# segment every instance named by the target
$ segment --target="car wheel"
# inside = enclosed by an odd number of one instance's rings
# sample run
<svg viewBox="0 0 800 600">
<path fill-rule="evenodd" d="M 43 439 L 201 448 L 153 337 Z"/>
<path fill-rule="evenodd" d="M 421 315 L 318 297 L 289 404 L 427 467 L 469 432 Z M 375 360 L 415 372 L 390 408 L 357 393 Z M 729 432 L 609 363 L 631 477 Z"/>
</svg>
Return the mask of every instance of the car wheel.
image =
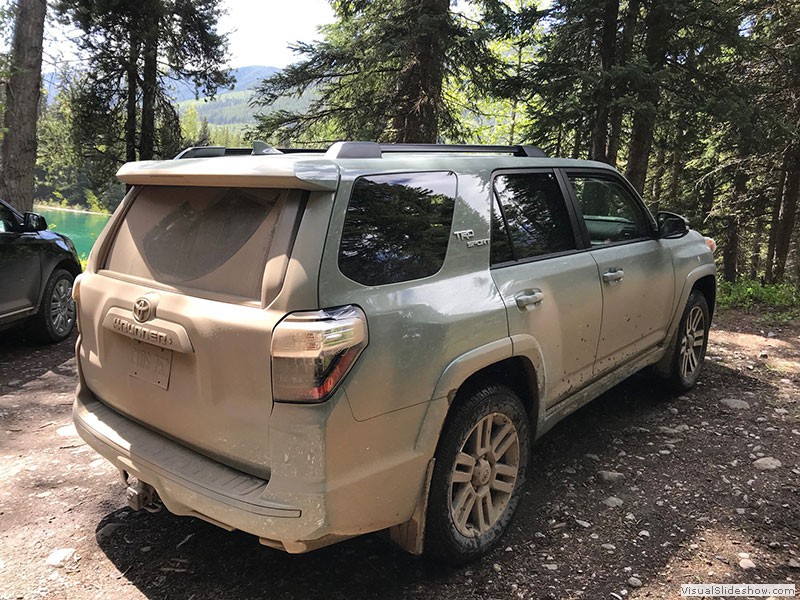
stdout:
<svg viewBox="0 0 800 600">
<path fill-rule="evenodd" d="M 499 539 L 506 529 L 516 509 L 525 479 L 529 457 L 529 434 L 528 417 L 517 394 L 508 387 L 493 385 L 474 392 L 464 402 L 453 406 L 437 449 L 428 506 L 424 551 L 426 555 L 451 564 L 463 564 L 484 555 Z"/>
<path fill-rule="evenodd" d="M 33 318 L 31 329 L 32 334 L 41 342 L 52 343 L 62 341 L 70 335 L 75 325 L 76 311 L 72 293 L 74 278 L 70 273 L 62 269 L 56 269 L 51 275 L 44 289 L 40 310 Z"/>
<path fill-rule="evenodd" d="M 697 290 L 693 290 L 689 296 L 685 310 L 679 325 L 673 358 L 671 363 L 669 380 L 672 387 L 678 392 L 685 392 L 692 388 L 696 383 L 699 377 L 705 357 L 710 323 L 710 316 L 707 302 L 703 294 Z"/>
</svg>

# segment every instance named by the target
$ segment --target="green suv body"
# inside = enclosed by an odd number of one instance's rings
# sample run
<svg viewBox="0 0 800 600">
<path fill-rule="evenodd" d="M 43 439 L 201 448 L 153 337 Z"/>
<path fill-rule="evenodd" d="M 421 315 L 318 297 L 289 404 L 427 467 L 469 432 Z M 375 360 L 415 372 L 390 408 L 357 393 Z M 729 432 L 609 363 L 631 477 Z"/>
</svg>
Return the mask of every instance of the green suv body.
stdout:
<svg viewBox="0 0 800 600">
<path fill-rule="evenodd" d="M 212 148 L 191 149 L 173 161 L 131 163 L 120 169 L 119 178 L 133 187 L 99 239 L 75 288 L 80 332 L 77 350 L 80 379 L 73 415 L 80 435 L 124 474 L 132 507 L 164 504 L 170 511 L 254 534 L 266 545 L 300 553 L 363 533 L 385 529 L 405 549 L 459 563 L 481 555 L 500 537 L 514 512 L 527 471 L 530 444 L 556 422 L 633 373 L 650 366 L 677 390 L 691 388 L 700 373 L 715 296 L 714 261 L 705 240 L 678 216 L 660 212 L 657 223 L 627 182 L 613 169 L 601 163 L 549 158 L 527 147 L 382 146 L 345 141 L 322 153 L 241 153 Z"/>
</svg>

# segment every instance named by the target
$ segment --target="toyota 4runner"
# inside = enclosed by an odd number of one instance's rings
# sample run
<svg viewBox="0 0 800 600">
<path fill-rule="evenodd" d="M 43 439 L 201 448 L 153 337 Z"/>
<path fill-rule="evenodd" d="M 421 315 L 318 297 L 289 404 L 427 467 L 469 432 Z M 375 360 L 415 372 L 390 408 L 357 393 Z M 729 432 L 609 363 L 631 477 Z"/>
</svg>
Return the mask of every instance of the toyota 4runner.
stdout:
<svg viewBox="0 0 800 600">
<path fill-rule="evenodd" d="M 80 435 L 122 472 L 133 508 L 165 506 L 175 514 L 196 516 L 226 529 L 252 532 L 266 545 L 297 554 L 363 533 L 386 529 L 404 549 L 457 563 L 479 557 L 500 538 L 515 511 L 526 476 L 531 443 L 564 417 L 645 366 L 678 391 L 693 387 L 701 371 L 715 299 L 715 272 L 711 244 L 676 215 L 660 212 L 655 220 L 627 181 L 605 163 L 549 158 L 535 147 L 389 145 L 341 141 L 323 152 L 277 151 L 257 142 L 255 149 L 192 148 L 170 161 L 130 163 L 117 176 L 132 188 L 93 248 L 85 273 L 77 280 L 79 383 L 73 416 Z"/>
</svg>

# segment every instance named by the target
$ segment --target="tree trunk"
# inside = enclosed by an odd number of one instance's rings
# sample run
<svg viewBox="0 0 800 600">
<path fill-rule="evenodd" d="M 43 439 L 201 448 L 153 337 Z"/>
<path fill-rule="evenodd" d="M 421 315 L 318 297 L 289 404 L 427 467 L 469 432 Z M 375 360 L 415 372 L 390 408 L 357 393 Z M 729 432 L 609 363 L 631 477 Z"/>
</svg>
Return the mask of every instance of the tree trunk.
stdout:
<svg viewBox="0 0 800 600">
<path fill-rule="evenodd" d="M 650 74 L 644 81 L 637 97 L 639 107 L 634 113 L 626 176 L 634 187 L 641 193 L 644 188 L 660 97 L 660 88 L 657 77 L 664 66 L 666 58 L 666 46 L 669 36 L 670 15 L 665 0 L 654 0 L 645 19 L 646 34 L 644 52 Z"/>
<path fill-rule="evenodd" d="M 603 8 L 602 19 L 600 54 L 601 72 L 595 97 L 596 111 L 592 134 L 591 159 L 606 162 L 607 160 L 609 108 L 612 96 L 610 73 L 615 61 L 617 23 L 619 10 L 619 0 L 605 0 Z"/>
<path fill-rule="evenodd" d="M 619 47 L 617 64 L 624 65 L 628 63 L 631 56 L 634 37 L 637 24 L 640 6 L 640 0 L 630 0 L 624 19 L 621 41 Z M 616 167 L 621 142 L 622 126 L 624 112 L 621 104 L 610 108 L 610 130 L 607 154 L 607 162 Z M 627 78 L 618 81 L 616 92 L 611 94 L 620 100 L 627 92 L 629 84 Z"/>
<path fill-rule="evenodd" d="M 406 17 L 414 23 L 416 35 L 409 42 L 404 57 L 405 63 L 402 68 L 397 89 L 398 111 L 392 120 L 393 130 L 393 141 L 397 143 L 435 143 L 438 139 L 438 128 L 443 101 L 443 83 L 445 63 L 445 45 L 450 33 L 450 21 L 449 0 L 407 0 Z"/>
<path fill-rule="evenodd" d="M 6 105 L 3 124 L 5 129 L 0 156 L 0 195 L 23 212 L 32 211 L 34 188 L 34 172 L 37 155 L 37 144 L 36 129 L 40 95 L 44 23 L 47 5 L 45 0 L 19 0 L 17 4 L 10 65 L 10 75 L 5 89 Z"/>
<path fill-rule="evenodd" d="M 737 280 L 737 270 L 739 251 L 739 220 L 737 216 L 732 215 L 728 217 L 725 232 L 725 244 L 722 251 L 723 259 L 723 277 L 725 281 L 734 282 Z"/>
<path fill-rule="evenodd" d="M 780 213 L 787 177 L 787 172 L 790 156 L 790 151 L 788 148 L 784 153 L 776 194 L 773 202 L 770 220 L 770 231 L 768 241 L 768 246 L 765 270 L 765 281 L 770 284 L 775 283 L 774 272 L 774 266 L 776 243 L 780 219 Z"/>
<path fill-rule="evenodd" d="M 781 282 L 784 276 L 787 259 L 789 253 L 794 225 L 795 224 L 800 186 L 800 147 L 793 146 L 790 151 L 785 188 L 779 216 L 775 247 L 775 262 L 773 274 L 776 282 Z"/>
<path fill-rule="evenodd" d="M 138 81 L 138 62 L 140 46 L 137 33 L 131 32 L 130 39 L 129 53 L 126 65 L 126 81 L 127 85 L 126 96 L 125 144 L 126 148 L 126 162 L 134 162 L 137 158 L 137 145 L 136 141 L 137 127 Z"/>
<path fill-rule="evenodd" d="M 649 200 L 649 204 L 653 212 L 658 212 L 660 209 L 663 190 L 663 183 L 665 170 L 664 166 L 665 158 L 665 151 L 662 145 L 659 144 L 656 155 L 656 170 L 652 179 L 651 196 Z"/>
<path fill-rule="evenodd" d="M 152 15 L 145 32 L 143 46 L 143 56 L 144 60 L 142 86 L 142 103 L 141 130 L 139 150 L 139 160 L 150 160 L 154 158 L 155 150 L 155 110 L 157 87 L 158 83 L 157 78 L 158 30 L 159 24 L 157 15 Z"/>
</svg>

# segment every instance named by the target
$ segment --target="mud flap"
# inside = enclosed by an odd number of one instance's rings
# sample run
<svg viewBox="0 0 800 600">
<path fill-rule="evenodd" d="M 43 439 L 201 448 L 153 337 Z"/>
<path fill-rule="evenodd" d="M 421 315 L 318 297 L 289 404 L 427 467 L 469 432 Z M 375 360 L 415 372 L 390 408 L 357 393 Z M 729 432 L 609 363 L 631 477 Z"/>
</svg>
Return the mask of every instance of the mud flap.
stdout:
<svg viewBox="0 0 800 600">
<path fill-rule="evenodd" d="M 435 458 L 429 461 L 425 477 L 424 485 L 413 514 L 410 520 L 390 528 L 389 532 L 391 540 L 407 552 L 420 556 L 423 552 L 425 527 L 429 494 Z"/>
</svg>

